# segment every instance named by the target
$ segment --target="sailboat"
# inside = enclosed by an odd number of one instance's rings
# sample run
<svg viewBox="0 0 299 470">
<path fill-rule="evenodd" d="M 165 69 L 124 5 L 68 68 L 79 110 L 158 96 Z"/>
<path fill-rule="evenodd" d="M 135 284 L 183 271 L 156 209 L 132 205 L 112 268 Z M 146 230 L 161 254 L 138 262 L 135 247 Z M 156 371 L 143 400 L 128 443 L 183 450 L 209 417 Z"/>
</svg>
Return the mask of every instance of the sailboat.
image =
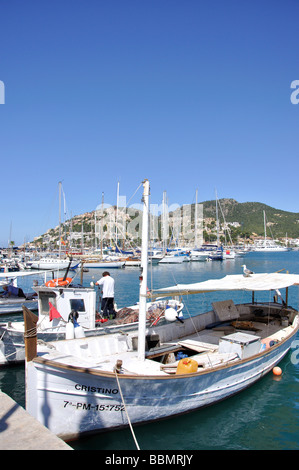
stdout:
<svg viewBox="0 0 299 470">
<path fill-rule="evenodd" d="M 62 184 L 63 183 L 59 182 L 59 257 L 48 256 L 50 257 L 43 257 L 37 260 L 34 260 L 31 264 L 31 269 L 44 270 L 58 270 L 75 269 L 79 266 L 80 262 L 79 260 L 73 260 L 72 257 L 68 258 L 61 258 L 61 244 L 62 240 L 61 229 L 61 200 Z"/>
<path fill-rule="evenodd" d="M 129 426 L 168 418 L 212 404 L 229 397 L 253 384 L 271 370 L 286 355 L 299 329 L 298 312 L 284 303 L 265 303 L 257 301 L 252 293 L 252 302 L 236 305 L 232 300 L 215 302 L 211 311 L 193 316 L 181 322 L 177 321 L 158 327 L 146 328 L 146 320 L 149 183 L 146 179 L 143 183 L 142 270 L 140 280 L 140 307 L 138 333 L 119 334 L 53 342 L 37 347 L 34 335 L 34 316 L 24 307 L 26 359 L 26 408 L 29 413 L 65 441 L 85 434 Z M 155 291 L 157 296 L 200 294 L 219 291 L 227 292 L 244 290 L 251 292 L 280 289 L 299 284 L 299 275 L 279 273 L 260 273 L 247 276 L 240 274 L 193 284 L 172 286 Z M 178 359 L 178 353 L 184 354 L 184 358 Z"/>
<path fill-rule="evenodd" d="M 285 246 L 279 245 L 274 242 L 267 239 L 267 230 L 266 215 L 265 211 L 263 211 L 264 221 L 264 241 L 255 245 L 254 250 L 254 251 L 261 252 L 265 252 L 269 253 L 274 252 L 281 252 L 288 251 L 288 248 Z"/>
<path fill-rule="evenodd" d="M 100 268 L 109 269 L 121 268 L 125 267 L 125 262 L 121 260 L 117 255 L 117 257 L 110 255 L 103 255 L 103 229 L 104 207 L 104 193 L 102 193 L 101 217 L 100 220 L 100 232 L 99 236 L 100 240 L 100 253 L 96 255 L 95 253 L 88 256 L 82 257 L 82 263 L 84 263 L 84 268 L 92 268 L 96 269 Z M 95 212 L 95 240 L 96 238 L 96 210 Z M 117 203 L 118 205 L 118 198 Z"/>
<path fill-rule="evenodd" d="M 126 335 L 128 331 L 138 331 L 138 318 L 140 307 L 139 303 L 121 308 L 115 306 L 116 318 L 107 320 L 102 318 L 100 308 L 100 299 L 97 300 L 97 294 L 94 283 L 86 287 L 76 283 L 75 278 L 68 277 L 68 269 L 63 278 L 52 279 L 41 285 L 32 287 L 35 292 L 34 303 L 30 303 L 20 298 L 18 308 L 22 310 L 23 303 L 29 309 L 38 309 L 38 315 L 34 317 L 36 321 L 35 330 L 39 341 L 48 342 L 70 338 L 69 330 L 73 330 L 72 337 L 78 337 L 82 335 L 86 337 L 105 335 L 119 332 Z M 11 364 L 23 363 L 25 359 L 24 333 L 25 329 L 24 322 L 18 321 L 9 321 L 0 323 L 0 366 Z M 181 299 L 151 298 L 151 294 L 147 289 L 146 296 L 146 325 L 159 325 L 182 317 L 184 305 Z M 33 275 L 34 272 L 26 271 L 25 275 Z M 2 274 L 3 279 L 7 280 L 8 274 Z"/>
</svg>

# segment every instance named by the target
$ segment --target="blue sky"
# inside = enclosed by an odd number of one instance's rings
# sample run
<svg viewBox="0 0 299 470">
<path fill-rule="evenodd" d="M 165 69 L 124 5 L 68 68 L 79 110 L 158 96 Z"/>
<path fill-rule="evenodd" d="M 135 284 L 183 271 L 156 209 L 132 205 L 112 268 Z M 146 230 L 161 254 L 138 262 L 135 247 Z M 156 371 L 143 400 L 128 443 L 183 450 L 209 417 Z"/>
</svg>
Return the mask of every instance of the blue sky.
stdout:
<svg viewBox="0 0 299 470">
<path fill-rule="evenodd" d="M 148 178 L 151 186 L 151 203 L 160 204 L 165 190 L 170 204 L 188 204 L 194 201 L 197 188 L 199 201 L 213 199 L 216 187 L 219 198 L 230 197 L 242 202 L 259 201 L 284 210 L 299 212 L 298 189 L 299 106 L 291 103 L 291 82 L 299 79 L 298 32 L 299 4 L 297 0 L 243 0 L 215 0 L 211 2 L 196 0 L 0 0 L 0 80 L 5 84 L 5 104 L 0 104 L 0 138 L 2 206 L 0 236 L 0 246 L 7 246 L 11 228 L 13 240 L 18 244 L 32 239 L 58 223 L 58 182 L 62 181 L 69 214 L 75 215 L 96 209 L 104 192 L 106 203 L 116 204 L 117 182 L 120 181 L 120 194 L 130 198 L 144 178 Z M 133 202 L 140 202 L 140 192 Z"/>
</svg>

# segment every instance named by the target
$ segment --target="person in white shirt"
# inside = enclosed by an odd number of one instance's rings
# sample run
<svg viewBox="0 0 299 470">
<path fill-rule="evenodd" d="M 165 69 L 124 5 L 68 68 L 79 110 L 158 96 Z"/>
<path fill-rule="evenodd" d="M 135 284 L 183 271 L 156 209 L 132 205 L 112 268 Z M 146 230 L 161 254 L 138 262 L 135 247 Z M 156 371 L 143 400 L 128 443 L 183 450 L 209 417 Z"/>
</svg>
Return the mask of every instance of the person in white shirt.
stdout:
<svg viewBox="0 0 299 470">
<path fill-rule="evenodd" d="M 103 313 L 103 318 L 115 318 L 116 314 L 114 307 L 114 279 L 110 275 L 110 273 L 105 271 L 102 275 L 102 278 L 95 283 L 97 285 L 102 286 L 103 294 L 102 298 L 101 309 Z"/>
</svg>

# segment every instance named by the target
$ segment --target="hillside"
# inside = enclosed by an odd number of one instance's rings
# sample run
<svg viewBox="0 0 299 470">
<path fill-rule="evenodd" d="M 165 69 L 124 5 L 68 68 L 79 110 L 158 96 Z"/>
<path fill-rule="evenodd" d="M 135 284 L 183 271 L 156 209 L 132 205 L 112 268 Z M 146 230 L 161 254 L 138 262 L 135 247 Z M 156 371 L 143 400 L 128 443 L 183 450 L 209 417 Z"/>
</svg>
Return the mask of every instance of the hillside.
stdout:
<svg viewBox="0 0 299 470">
<path fill-rule="evenodd" d="M 275 239 L 285 239 L 286 235 L 290 238 L 299 238 L 299 213 L 295 213 L 279 210 L 262 203 L 254 202 L 239 203 L 233 199 L 220 199 L 218 207 L 221 234 L 223 235 L 224 223 L 224 217 L 226 224 L 230 227 L 230 231 L 233 241 L 247 241 L 264 235 L 264 221 L 263 210 L 266 214 L 267 226 L 267 235 Z M 100 223 L 101 215 L 97 213 L 97 226 L 95 230 L 95 215 L 94 211 L 75 216 L 64 223 L 62 231 L 64 240 L 68 240 L 72 232 L 72 245 L 80 246 L 82 242 L 87 246 L 95 246 L 98 242 L 100 235 Z M 203 227 L 205 241 L 213 241 L 216 237 L 216 200 L 202 201 L 204 222 Z M 116 208 L 112 206 L 104 210 L 103 237 L 106 241 L 113 239 L 115 232 L 115 218 Z M 35 238 L 34 243 L 39 244 L 45 244 L 52 247 L 58 244 L 58 226 L 49 230 L 44 234 Z M 133 223 L 141 213 L 136 209 L 127 211 L 122 217 L 122 221 L 119 225 L 119 234 L 125 233 L 124 224 Z M 189 231 L 193 232 L 195 205 L 191 204 L 191 223 Z M 156 220 L 157 232 L 161 237 L 161 214 Z M 136 226 L 136 237 L 128 237 L 132 240 L 138 238 L 140 226 L 137 221 Z M 170 226 L 174 223 L 175 213 L 169 213 L 169 220 Z M 176 211 L 181 212 L 181 220 L 184 206 Z M 95 231 L 97 234 L 97 240 L 95 240 Z M 124 211 L 120 207 L 120 212 Z"/>
<path fill-rule="evenodd" d="M 226 222 L 229 223 L 238 222 L 241 227 L 241 231 L 248 234 L 256 234 L 260 236 L 264 235 L 264 221 L 263 210 L 266 214 L 267 228 L 267 235 L 277 238 L 286 237 L 286 233 L 289 238 L 299 238 L 299 213 L 288 212 L 277 209 L 259 202 L 253 202 L 239 203 L 233 199 L 220 199 L 220 203 Z M 215 208 L 216 204 L 214 200 L 203 202 L 204 218 L 211 217 L 215 217 L 216 210 Z M 219 209 L 219 218 L 222 223 L 223 219 Z"/>
</svg>

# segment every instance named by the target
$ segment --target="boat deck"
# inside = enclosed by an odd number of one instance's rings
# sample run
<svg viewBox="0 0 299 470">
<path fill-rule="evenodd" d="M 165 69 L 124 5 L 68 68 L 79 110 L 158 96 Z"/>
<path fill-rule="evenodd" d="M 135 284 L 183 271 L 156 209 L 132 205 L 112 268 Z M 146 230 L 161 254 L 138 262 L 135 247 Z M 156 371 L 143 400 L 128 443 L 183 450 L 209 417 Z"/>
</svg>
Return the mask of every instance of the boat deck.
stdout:
<svg viewBox="0 0 299 470">
<path fill-rule="evenodd" d="M 236 351 L 223 351 L 223 347 L 219 348 L 220 342 L 228 336 L 238 333 L 251 340 L 258 342 L 254 355 L 261 351 L 263 347 L 269 348 L 269 341 L 279 342 L 291 333 L 297 324 L 296 312 L 292 309 L 281 309 L 276 305 L 267 311 L 267 316 L 260 306 L 254 305 L 254 312 L 251 311 L 253 305 L 244 305 L 236 310 L 230 303 L 234 318 L 227 320 L 221 320 L 211 312 L 185 320 L 183 324 L 176 322 L 151 330 L 148 338 L 145 354 L 145 361 L 138 360 L 138 338 L 136 332 L 124 334 L 118 333 L 106 335 L 99 337 L 89 337 L 82 339 L 56 341 L 39 347 L 39 357 L 44 355 L 48 359 L 68 366 L 86 368 L 110 373 L 115 371 L 116 361 L 122 361 L 121 373 L 125 374 L 152 375 L 163 375 L 175 372 L 179 359 L 178 353 L 185 354 L 198 362 L 199 367 L 204 369 L 240 359 Z M 228 303 L 216 305 L 222 308 Z"/>
</svg>

